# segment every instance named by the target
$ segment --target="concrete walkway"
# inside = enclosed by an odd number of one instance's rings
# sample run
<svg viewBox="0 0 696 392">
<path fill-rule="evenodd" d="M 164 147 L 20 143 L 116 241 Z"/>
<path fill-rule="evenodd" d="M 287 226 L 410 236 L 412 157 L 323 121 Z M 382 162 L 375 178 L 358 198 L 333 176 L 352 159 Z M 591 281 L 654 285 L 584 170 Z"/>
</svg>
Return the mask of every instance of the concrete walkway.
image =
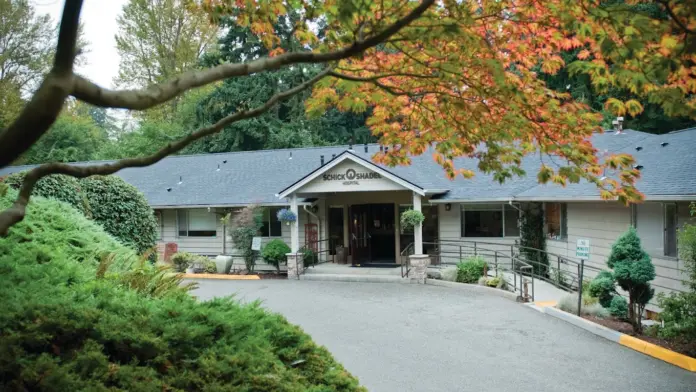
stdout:
<svg viewBox="0 0 696 392">
<path fill-rule="evenodd" d="M 696 375 L 606 340 L 510 300 L 477 292 L 427 285 L 268 280 L 250 281 L 217 281 L 205 280 L 194 294 L 203 299 L 234 294 L 242 301 L 262 300 L 265 307 L 283 314 L 293 323 L 298 324 L 320 344 L 324 345 L 371 391 L 381 392 L 424 391 L 501 391 L 532 392 L 581 391 L 694 392 L 696 384 Z"/>
</svg>

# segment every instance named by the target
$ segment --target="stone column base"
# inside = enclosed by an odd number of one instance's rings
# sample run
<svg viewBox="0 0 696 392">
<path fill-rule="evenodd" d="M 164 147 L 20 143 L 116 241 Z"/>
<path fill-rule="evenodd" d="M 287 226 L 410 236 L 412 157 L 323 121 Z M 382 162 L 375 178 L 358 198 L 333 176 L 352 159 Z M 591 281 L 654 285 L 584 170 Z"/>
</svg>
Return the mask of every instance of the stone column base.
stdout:
<svg viewBox="0 0 696 392">
<path fill-rule="evenodd" d="M 411 269 L 409 275 L 416 283 L 421 284 L 425 284 L 426 279 L 427 275 L 427 267 L 430 263 L 430 256 L 421 254 L 422 255 L 410 255 L 409 257 Z"/>
<path fill-rule="evenodd" d="M 302 254 L 298 253 L 286 253 L 287 259 L 287 269 L 288 279 L 295 279 L 295 280 L 299 279 L 299 274 L 302 272 L 303 266 L 301 265 L 302 261 Z"/>
</svg>

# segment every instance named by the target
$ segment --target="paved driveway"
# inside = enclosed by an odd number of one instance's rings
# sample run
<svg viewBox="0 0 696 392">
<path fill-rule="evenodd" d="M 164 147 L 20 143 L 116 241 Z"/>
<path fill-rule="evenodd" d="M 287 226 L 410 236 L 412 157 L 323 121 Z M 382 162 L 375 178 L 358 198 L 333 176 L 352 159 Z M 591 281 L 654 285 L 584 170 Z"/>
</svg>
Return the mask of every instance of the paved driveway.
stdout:
<svg viewBox="0 0 696 392">
<path fill-rule="evenodd" d="M 393 284 L 265 280 L 261 281 L 202 281 L 196 295 L 203 299 L 234 294 L 242 301 L 262 300 L 267 308 L 282 313 L 291 322 L 299 325 L 319 343 L 326 346 L 370 391 L 383 392 L 422 391 L 602 391 L 696 391 L 696 373 L 689 372 L 628 349 L 506 299 L 484 294 L 433 286 Z"/>
</svg>

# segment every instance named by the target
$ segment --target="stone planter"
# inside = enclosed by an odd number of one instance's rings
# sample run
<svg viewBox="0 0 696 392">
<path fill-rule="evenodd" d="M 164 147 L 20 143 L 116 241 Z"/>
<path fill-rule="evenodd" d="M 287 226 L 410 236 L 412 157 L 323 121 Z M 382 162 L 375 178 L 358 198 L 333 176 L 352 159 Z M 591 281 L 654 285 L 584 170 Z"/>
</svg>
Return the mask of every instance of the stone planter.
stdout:
<svg viewBox="0 0 696 392">
<path fill-rule="evenodd" d="M 232 266 L 233 260 L 232 256 L 224 255 L 218 255 L 215 259 L 214 261 L 216 265 L 217 274 L 218 273 L 230 274 L 229 273 Z"/>
</svg>

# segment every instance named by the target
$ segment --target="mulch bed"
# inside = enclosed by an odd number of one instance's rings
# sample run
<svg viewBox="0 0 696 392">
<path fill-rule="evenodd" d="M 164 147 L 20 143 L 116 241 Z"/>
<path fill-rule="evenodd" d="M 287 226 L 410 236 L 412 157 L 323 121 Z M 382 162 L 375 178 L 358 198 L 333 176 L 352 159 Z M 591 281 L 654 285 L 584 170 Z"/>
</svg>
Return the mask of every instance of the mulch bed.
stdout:
<svg viewBox="0 0 696 392">
<path fill-rule="evenodd" d="M 644 334 L 638 334 L 634 333 L 631 324 L 625 321 L 611 317 L 604 319 L 591 316 L 582 316 L 583 318 L 606 327 L 662 347 L 691 357 L 696 359 L 696 341 L 690 341 L 680 338 L 667 339 Z M 644 333 L 648 328 L 644 327 Z"/>
<path fill-rule="evenodd" d="M 267 273 L 263 273 L 265 274 L 258 274 L 258 275 L 261 280 L 274 279 L 280 279 L 284 280 L 287 279 L 287 274 Z"/>
</svg>

